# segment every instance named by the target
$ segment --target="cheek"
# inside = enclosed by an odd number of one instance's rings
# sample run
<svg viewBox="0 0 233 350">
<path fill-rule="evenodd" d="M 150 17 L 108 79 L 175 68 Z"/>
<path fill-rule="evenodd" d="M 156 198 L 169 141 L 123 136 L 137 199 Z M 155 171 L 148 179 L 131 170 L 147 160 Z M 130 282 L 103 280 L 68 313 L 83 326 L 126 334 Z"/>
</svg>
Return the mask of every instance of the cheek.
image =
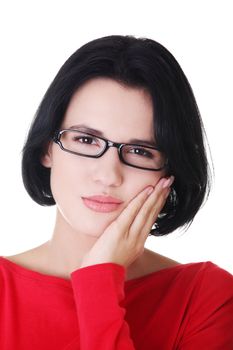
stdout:
<svg viewBox="0 0 233 350">
<path fill-rule="evenodd" d="M 82 201 L 81 197 L 90 190 L 88 179 L 87 169 L 79 162 L 69 162 L 64 160 L 53 164 L 50 180 L 52 193 L 58 209 L 63 218 L 72 229 L 78 232 L 95 237 L 100 236 L 111 222 L 113 221 L 120 212 L 114 212 L 106 214 L 102 214 L 96 213 L 85 207 Z"/>
<path fill-rule="evenodd" d="M 159 172 L 150 171 L 152 172 L 147 171 L 149 172 L 141 174 L 143 173 L 138 174 L 138 176 L 134 176 L 131 185 L 132 183 L 132 188 L 137 188 L 138 192 L 142 191 L 145 188 L 150 185 L 155 186 L 159 181 L 165 174 L 165 173 L 161 171 Z"/>
<path fill-rule="evenodd" d="M 150 172 L 144 173 L 140 172 L 137 174 L 134 170 L 134 174 L 131 174 L 133 175 L 128 177 L 132 179 L 133 180 L 128 181 L 128 184 L 126 188 L 125 186 L 124 193 L 127 193 L 126 201 L 125 205 L 126 207 L 133 198 L 134 198 L 148 186 L 151 185 L 154 187 L 165 174 L 164 172 Z"/>
<path fill-rule="evenodd" d="M 50 184 L 54 199 L 59 210 L 66 222 L 75 230 L 93 236 L 99 236 L 104 230 L 120 213 L 120 211 L 105 215 L 102 215 L 92 212 L 84 206 L 81 197 L 89 191 L 91 186 L 95 189 L 95 184 L 93 183 L 91 170 L 87 171 L 87 167 L 85 163 L 85 159 L 73 159 L 72 155 L 62 153 L 54 155 L 54 161 L 51 170 Z M 139 170 L 138 172 L 133 168 L 127 168 L 127 173 L 124 174 L 124 180 L 121 186 L 114 189 L 115 193 L 117 194 L 125 200 L 125 204 L 122 210 L 126 207 L 131 200 L 147 186 L 151 185 L 155 186 L 159 180 L 164 174 L 161 172 L 143 172 Z"/>
<path fill-rule="evenodd" d="M 165 172 L 163 171 L 159 171 L 161 172 L 152 173 L 149 179 L 148 180 L 150 183 L 151 184 L 154 186 L 156 186 L 156 185 L 159 181 L 161 178 L 165 176 Z"/>
<path fill-rule="evenodd" d="M 75 192 L 81 189 L 83 185 L 82 180 L 82 167 L 77 163 L 79 162 L 70 161 L 70 157 L 62 154 L 63 155 L 57 155 L 54 158 L 53 165 L 51 169 L 50 183 L 52 192 L 56 203 L 58 204 L 61 201 L 65 201 L 69 200 L 71 195 Z"/>
</svg>

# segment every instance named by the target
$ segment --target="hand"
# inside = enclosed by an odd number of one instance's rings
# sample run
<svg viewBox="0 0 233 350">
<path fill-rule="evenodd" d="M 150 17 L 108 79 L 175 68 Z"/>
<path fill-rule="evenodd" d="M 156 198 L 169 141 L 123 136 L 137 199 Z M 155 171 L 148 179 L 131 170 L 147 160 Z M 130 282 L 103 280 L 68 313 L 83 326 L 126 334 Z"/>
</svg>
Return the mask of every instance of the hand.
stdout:
<svg viewBox="0 0 233 350">
<path fill-rule="evenodd" d="M 170 192 L 170 187 L 174 179 L 173 175 L 168 179 L 162 177 L 155 187 L 149 186 L 132 199 L 128 205 L 112 223 L 108 226 L 100 237 L 83 259 L 81 267 L 108 262 L 116 263 L 122 265 L 127 268 L 130 265 L 144 252 L 144 245 L 152 226 L 156 220 L 159 213 L 162 209 Z M 152 193 L 148 194 L 148 189 L 152 189 Z"/>
</svg>

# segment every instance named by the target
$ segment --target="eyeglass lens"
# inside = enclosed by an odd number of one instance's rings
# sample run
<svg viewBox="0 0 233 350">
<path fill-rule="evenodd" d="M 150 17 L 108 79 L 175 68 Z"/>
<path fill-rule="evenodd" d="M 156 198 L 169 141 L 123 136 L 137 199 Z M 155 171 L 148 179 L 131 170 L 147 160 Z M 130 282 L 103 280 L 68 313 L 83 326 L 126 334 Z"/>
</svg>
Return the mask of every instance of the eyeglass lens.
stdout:
<svg viewBox="0 0 233 350">
<path fill-rule="evenodd" d="M 92 136 L 80 131 L 74 130 L 66 130 L 61 133 L 60 140 L 62 144 L 64 149 L 83 155 L 96 156 L 102 153 L 105 148 L 105 141 L 95 136 Z M 136 145 L 126 144 L 121 148 L 123 159 L 129 164 L 145 168 L 152 169 L 159 169 L 163 167 L 165 163 L 165 158 L 163 154 L 159 151 L 155 149 L 145 147 L 140 145 Z"/>
</svg>

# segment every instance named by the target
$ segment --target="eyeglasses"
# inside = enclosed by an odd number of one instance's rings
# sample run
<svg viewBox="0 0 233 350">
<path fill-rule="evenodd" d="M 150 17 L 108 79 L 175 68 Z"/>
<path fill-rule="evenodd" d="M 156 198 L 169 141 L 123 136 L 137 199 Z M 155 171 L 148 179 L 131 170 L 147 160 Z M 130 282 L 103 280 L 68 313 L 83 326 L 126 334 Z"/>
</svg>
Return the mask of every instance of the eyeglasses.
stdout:
<svg viewBox="0 0 233 350">
<path fill-rule="evenodd" d="M 56 131 L 52 140 L 59 145 L 62 150 L 77 155 L 86 157 L 97 158 L 101 157 L 110 147 L 115 147 L 118 149 L 119 159 L 125 164 L 137 168 L 147 170 L 159 171 L 166 167 L 167 163 L 167 160 L 163 153 L 156 148 L 148 146 L 144 146 L 133 144 L 119 143 L 111 141 L 101 137 L 74 129 L 63 129 L 65 130 Z"/>
</svg>

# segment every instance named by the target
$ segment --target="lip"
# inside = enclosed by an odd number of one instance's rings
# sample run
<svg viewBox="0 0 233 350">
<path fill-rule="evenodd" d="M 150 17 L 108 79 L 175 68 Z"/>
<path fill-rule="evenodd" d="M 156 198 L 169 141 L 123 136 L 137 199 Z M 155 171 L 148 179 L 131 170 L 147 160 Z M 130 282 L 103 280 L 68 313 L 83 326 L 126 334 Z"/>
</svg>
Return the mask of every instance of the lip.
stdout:
<svg viewBox="0 0 233 350">
<path fill-rule="evenodd" d="M 83 203 L 84 201 L 85 206 L 92 210 L 97 212 L 101 212 L 105 213 L 110 212 L 117 210 L 122 202 L 115 198 L 107 196 L 93 196 L 89 197 L 82 197 Z"/>
<path fill-rule="evenodd" d="M 94 195 L 96 196 L 82 197 L 83 198 L 93 201 L 101 203 L 104 203 L 119 204 L 123 202 L 118 199 L 110 196 Z"/>
</svg>

